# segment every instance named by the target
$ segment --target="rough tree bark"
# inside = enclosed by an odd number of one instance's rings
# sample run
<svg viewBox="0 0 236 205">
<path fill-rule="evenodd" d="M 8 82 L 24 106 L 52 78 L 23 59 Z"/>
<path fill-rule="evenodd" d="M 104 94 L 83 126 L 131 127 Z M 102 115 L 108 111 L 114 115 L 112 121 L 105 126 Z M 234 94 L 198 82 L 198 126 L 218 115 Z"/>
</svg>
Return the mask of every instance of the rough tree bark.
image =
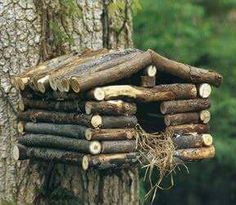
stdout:
<svg viewBox="0 0 236 205">
<path fill-rule="evenodd" d="M 73 8 L 80 8 L 82 15 L 68 15 L 68 11 L 62 3 L 66 1 L 52 0 L 41 0 L 37 1 L 31 0 L 0 0 L 0 77 L 0 124 L 1 128 L 0 145 L 0 205 L 4 201 L 14 201 L 20 204 L 71 204 L 70 200 L 75 204 L 97 204 L 138 204 L 138 194 L 139 190 L 138 173 L 136 169 L 128 171 L 122 170 L 115 173 L 110 173 L 94 171 L 82 172 L 80 167 L 47 163 L 38 163 L 27 161 L 16 163 L 12 158 L 11 154 L 13 147 L 17 142 L 17 127 L 15 114 L 19 95 L 11 83 L 10 76 L 21 72 L 28 67 L 36 65 L 40 62 L 62 54 L 67 53 L 71 50 L 83 50 L 87 48 L 98 49 L 104 47 L 111 48 L 132 46 L 132 19 L 129 7 L 130 1 L 126 2 L 125 10 L 120 11 L 116 11 L 110 14 L 108 9 L 108 5 L 110 1 L 102 0 L 95 1 L 85 0 L 78 1 Z M 75 39 L 73 43 L 69 43 L 71 39 Z M 54 34 L 62 32 L 60 36 Z M 67 15 L 63 11 L 67 11 Z M 62 195 L 60 191 L 64 191 Z"/>
</svg>

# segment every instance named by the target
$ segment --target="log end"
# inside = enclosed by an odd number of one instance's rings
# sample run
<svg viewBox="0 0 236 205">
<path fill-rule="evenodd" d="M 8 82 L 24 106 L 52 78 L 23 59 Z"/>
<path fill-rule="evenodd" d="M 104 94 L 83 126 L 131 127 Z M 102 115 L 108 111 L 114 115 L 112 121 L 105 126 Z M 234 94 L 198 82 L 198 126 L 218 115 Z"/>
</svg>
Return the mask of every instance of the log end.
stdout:
<svg viewBox="0 0 236 205">
<path fill-rule="evenodd" d="M 25 106 L 23 100 L 19 100 L 18 105 L 18 110 L 20 111 L 24 111 L 25 110 Z"/>
<path fill-rule="evenodd" d="M 80 88 L 79 81 L 76 77 L 72 77 L 70 80 L 70 85 L 72 89 L 75 93 L 79 93 L 80 92 Z"/>
<path fill-rule="evenodd" d="M 91 125 L 95 128 L 101 127 L 102 125 L 102 117 L 99 115 L 94 115 L 91 119 Z"/>
<path fill-rule="evenodd" d="M 57 89 L 61 92 L 64 92 L 64 88 L 61 80 L 56 80 L 56 85 Z"/>
<path fill-rule="evenodd" d="M 152 65 L 148 66 L 145 70 L 145 74 L 150 77 L 154 77 L 156 75 L 157 71 L 156 67 Z"/>
<path fill-rule="evenodd" d="M 56 91 L 57 89 L 57 87 L 54 79 L 50 78 L 49 79 L 49 84 L 52 90 Z"/>
<path fill-rule="evenodd" d="M 18 144 L 14 146 L 12 152 L 12 156 L 13 160 L 17 161 L 18 160 L 23 160 L 28 159 L 27 154 L 27 148 L 24 146 L 20 144 Z"/>
<path fill-rule="evenodd" d="M 167 112 L 167 110 L 164 104 L 162 102 L 160 106 L 160 111 L 162 114 L 166 114 Z"/>
<path fill-rule="evenodd" d="M 96 88 L 94 91 L 94 98 L 99 101 L 101 101 L 105 99 L 105 92 L 100 88 Z"/>
<path fill-rule="evenodd" d="M 64 92 L 69 92 L 70 88 L 70 83 L 68 79 L 63 79 L 61 82 L 63 89 Z"/>
<path fill-rule="evenodd" d="M 209 111 L 207 110 L 202 110 L 200 113 L 200 120 L 205 124 L 206 124 L 210 121 L 211 117 L 211 115 Z"/>
<path fill-rule="evenodd" d="M 37 82 L 37 90 L 41 92 L 41 93 L 45 93 L 46 89 L 43 82 Z"/>
<path fill-rule="evenodd" d="M 93 112 L 91 110 L 92 108 L 92 107 L 90 102 L 86 102 L 85 105 L 85 113 L 89 115 Z"/>
<path fill-rule="evenodd" d="M 204 83 L 200 85 L 199 88 L 199 96 L 203 98 L 208 98 L 210 95 L 212 90 L 210 85 L 208 83 Z"/>
<path fill-rule="evenodd" d="M 91 142 L 89 147 L 90 153 L 95 155 L 96 154 L 102 153 L 101 152 L 102 148 L 101 143 L 97 141 L 92 141 L 94 142 Z"/>
<path fill-rule="evenodd" d="M 202 136 L 203 144 L 206 146 L 211 146 L 213 143 L 213 137 L 209 134 L 203 134 Z"/>
<path fill-rule="evenodd" d="M 25 123 L 21 121 L 19 122 L 18 123 L 17 127 L 19 134 L 24 134 L 24 131 Z"/>
<path fill-rule="evenodd" d="M 87 170 L 89 167 L 89 157 L 85 155 L 84 157 L 83 155 L 82 162 L 82 168 L 83 170 Z"/>
<path fill-rule="evenodd" d="M 90 128 L 89 128 L 85 130 L 85 137 L 89 142 L 92 138 L 92 132 Z"/>
</svg>

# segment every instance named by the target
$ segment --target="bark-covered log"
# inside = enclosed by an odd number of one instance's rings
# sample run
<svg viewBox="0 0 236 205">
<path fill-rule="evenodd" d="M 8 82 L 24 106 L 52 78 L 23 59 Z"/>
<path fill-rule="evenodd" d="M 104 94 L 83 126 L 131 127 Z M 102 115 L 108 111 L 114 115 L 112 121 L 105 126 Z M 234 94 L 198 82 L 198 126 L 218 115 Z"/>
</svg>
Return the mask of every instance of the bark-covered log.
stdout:
<svg viewBox="0 0 236 205">
<path fill-rule="evenodd" d="M 166 128 L 166 131 L 175 133 L 176 134 L 180 134 L 193 133 L 195 132 L 199 134 L 208 133 L 210 128 L 208 124 L 184 124 L 182 125 L 170 126 Z"/>
<path fill-rule="evenodd" d="M 34 111 L 30 111 L 22 112 L 18 113 L 18 117 L 19 119 L 24 121 L 41 122 L 56 123 L 61 124 L 78 124 L 84 126 L 95 128 L 115 128 L 134 127 L 137 123 L 137 118 L 134 116 L 110 116 L 90 115 L 82 114 L 66 113 L 62 112 L 44 111 L 40 111 L 36 110 Z"/>
<path fill-rule="evenodd" d="M 100 154 L 95 156 L 87 155 L 83 156 L 82 167 L 85 171 L 86 170 L 90 168 L 99 169 L 124 168 L 128 168 L 129 166 L 138 164 L 138 157 L 137 153 L 123 153 L 119 154 Z"/>
<path fill-rule="evenodd" d="M 81 113 L 85 112 L 85 103 L 78 100 L 70 101 L 61 101 L 43 100 L 34 100 L 26 98 L 23 98 L 22 101 L 19 102 L 19 107 L 20 111 L 23 111 L 29 109 L 34 109 L 51 110 L 60 111 L 77 112 Z"/>
<path fill-rule="evenodd" d="M 202 83 L 204 84 L 200 84 L 198 87 L 198 95 L 203 98 L 208 98 L 210 95 L 212 90 L 210 85 L 206 83 Z"/>
<path fill-rule="evenodd" d="M 165 72 L 189 81 L 189 82 L 198 83 L 208 83 L 219 87 L 223 80 L 223 77 L 218 73 L 214 71 L 208 70 L 203 69 L 184 64 L 168 59 L 164 57 L 149 49 L 148 51 L 149 51 L 152 57 L 153 64 L 158 68 L 158 70 Z"/>
<path fill-rule="evenodd" d="M 129 128 L 123 129 L 93 129 L 88 128 L 85 132 L 85 138 L 88 140 L 96 140 L 100 141 L 105 140 L 105 141 L 109 140 L 113 141 L 120 140 L 124 140 L 136 138 L 138 134 L 135 129 L 127 129 Z"/>
<path fill-rule="evenodd" d="M 12 155 L 14 160 L 24 160 L 28 159 L 37 160 L 50 161 L 75 165 L 80 166 L 81 166 L 82 161 L 84 154 L 83 154 L 76 152 L 62 150 L 46 148 L 27 147 L 23 145 L 19 144 L 15 146 L 14 146 Z"/>
<path fill-rule="evenodd" d="M 160 110 L 162 114 L 177 113 L 190 112 L 195 111 L 199 111 L 204 110 L 210 108 L 211 104 L 210 100 L 208 99 L 192 99 L 188 100 L 184 100 L 170 101 L 162 102 L 160 106 Z"/>
<path fill-rule="evenodd" d="M 19 143 L 30 147 L 40 147 L 55 148 L 73 151 L 77 151 L 83 153 L 99 154 L 101 151 L 101 144 L 97 141 L 91 141 L 75 139 L 52 135 L 38 134 L 26 134 L 18 140 Z"/>
<path fill-rule="evenodd" d="M 76 77 L 72 77 L 71 81 L 70 82 L 71 88 L 77 93 L 81 91 L 87 90 L 97 86 L 102 85 L 116 81 L 121 79 L 130 77 L 132 75 L 137 72 L 144 67 L 151 64 L 151 57 L 148 51 L 143 53 L 139 54 L 133 59 L 127 62 L 118 65 L 106 70 L 94 73 L 85 77 L 86 76 Z"/>
<path fill-rule="evenodd" d="M 166 125 L 166 126 L 175 125 L 187 124 L 194 123 L 203 123 L 205 124 L 209 122 L 210 120 L 210 112 L 208 110 L 204 110 L 204 111 L 197 112 L 181 113 L 173 114 L 169 114 L 164 116 L 164 121 Z"/>
<path fill-rule="evenodd" d="M 183 160 L 184 161 L 195 161 L 205 159 L 209 159 L 214 157 L 215 155 L 215 150 L 214 146 L 209 146 L 211 147 L 194 148 L 186 149 L 182 149 L 176 150 L 174 156 L 175 156 Z"/>
<path fill-rule="evenodd" d="M 141 76 L 141 83 L 140 84 L 142 87 L 149 88 L 155 87 L 156 83 L 156 77 L 154 76 Z"/>
<path fill-rule="evenodd" d="M 183 149 L 192 148 L 207 147 L 212 145 L 213 141 L 213 139 L 211 135 L 209 134 L 200 134 L 192 133 L 190 134 L 174 135 L 172 139 L 174 143 L 176 149 Z"/>
<path fill-rule="evenodd" d="M 197 95 L 197 90 L 195 85 L 191 84 L 168 84 L 166 85 L 162 85 L 156 86 L 152 88 L 146 88 L 134 86 L 125 85 L 115 86 L 108 86 L 94 89 L 88 93 L 88 97 L 89 97 L 96 100 L 107 100 L 114 99 L 129 98 L 138 101 L 143 102 L 162 101 L 167 100 L 186 99 L 195 98 Z"/>
<path fill-rule="evenodd" d="M 119 100 L 113 100 L 109 101 L 103 101 L 99 102 L 93 101 L 89 101 L 85 103 L 85 110 L 86 114 L 90 115 L 91 114 L 95 114 L 112 115 L 123 115 L 127 116 L 129 115 L 133 115 L 136 113 L 137 109 L 136 105 L 133 103 L 129 103 Z"/>
<path fill-rule="evenodd" d="M 67 124 L 63 124 L 45 123 L 41 123 L 23 122 L 19 122 L 18 125 L 18 130 L 20 134 L 26 133 L 43 134 L 56 135 L 68 137 L 72 138 L 85 139 L 85 135 L 86 131 L 88 128 L 83 126 L 77 125 Z"/>
<path fill-rule="evenodd" d="M 101 148 L 101 153 L 105 153 L 103 154 L 110 153 L 126 153 L 133 152 L 137 150 L 136 141 L 134 140 L 121 140 L 117 141 L 102 141 L 101 144 L 102 150 Z"/>
</svg>

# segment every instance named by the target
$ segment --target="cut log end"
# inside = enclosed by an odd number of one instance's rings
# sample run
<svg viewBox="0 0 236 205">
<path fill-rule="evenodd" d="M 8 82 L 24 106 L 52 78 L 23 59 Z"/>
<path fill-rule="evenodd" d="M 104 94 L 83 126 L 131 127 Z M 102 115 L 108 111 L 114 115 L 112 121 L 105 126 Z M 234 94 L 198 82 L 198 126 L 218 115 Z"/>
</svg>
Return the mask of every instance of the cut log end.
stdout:
<svg viewBox="0 0 236 205">
<path fill-rule="evenodd" d="M 72 89 L 75 93 L 79 93 L 80 91 L 80 87 L 78 79 L 76 77 L 72 77 L 70 80 L 70 84 Z"/>
<path fill-rule="evenodd" d="M 12 156 L 13 160 L 17 161 L 18 160 L 23 160 L 28 159 L 27 152 L 27 148 L 24 146 L 20 144 L 18 144 L 14 146 L 12 152 Z"/>
<path fill-rule="evenodd" d="M 82 162 L 82 166 L 83 170 L 87 170 L 89 167 L 89 157 L 85 155 L 84 157 L 83 155 Z"/>
<path fill-rule="evenodd" d="M 101 101 L 105 99 L 105 92 L 100 88 L 96 88 L 94 91 L 94 98 L 99 101 Z"/>
<path fill-rule="evenodd" d="M 91 125 L 95 128 L 101 127 L 102 125 L 102 117 L 99 115 L 94 115 L 91 119 Z"/>
<path fill-rule="evenodd" d="M 54 79 L 49 79 L 49 84 L 52 90 L 57 91 L 57 87 Z"/>
<path fill-rule="evenodd" d="M 57 89 L 61 92 L 64 92 L 64 88 L 62 82 L 63 81 L 58 80 L 56 81 L 56 85 Z"/>
<path fill-rule="evenodd" d="M 43 82 L 37 82 L 37 90 L 41 92 L 41 93 L 45 93 L 46 89 Z"/>
<path fill-rule="evenodd" d="M 200 120 L 205 124 L 206 124 L 210 121 L 211 117 L 211 115 L 209 111 L 207 110 L 202 110 L 200 113 Z"/>
<path fill-rule="evenodd" d="M 212 90 L 210 85 L 208 83 L 204 83 L 200 85 L 199 88 L 199 96 L 203 98 L 208 98 L 210 95 Z"/>
<path fill-rule="evenodd" d="M 156 75 L 157 71 L 156 67 L 152 65 L 148 66 L 144 71 L 144 75 L 145 74 L 150 77 L 152 77 Z"/>
<path fill-rule="evenodd" d="M 97 154 L 101 153 L 102 148 L 101 143 L 97 141 L 94 141 L 90 143 L 89 149 L 91 154 Z"/>
<path fill-rule="evenodd" d="M 20 152 L 18 147 L 16 144 L 13 148 L 12 152 L 12 156 L 13 160 L 17 161 L 18 159 L 19 161 L 20 156 Z"/>
<path fill-rule="evenodd" d="M 64 92 L 69 92 L 70 88 L 70 84 L 68 79 L 63 79 L 61 82 Z"/>
<path fill-rule="evenodd" d="M 92 138 L 92 132 L 90 128 L 89 128 L 85 130 L 85 138 L 90 141 Z"/>
<path fill-rule="evenodd" d="M 85 113 L 89 115 L 92 113 L 91 108 L 92 110 L 91 104 L 88 102 L 86 102 L 85 105 Z"/>
<path fill-rule="evenodd" d="M 19 100 L 18 105 L 18 110 L 20 111 L 24 111 L 25 109 L 24 103 L 23 100 Z"/>
<path fill-rule="evenodd" d="M 202 136 L 203 144 L 206 146 L 211 146 L 213 143 L 213 137 L 209 134 L 203 134 Z"/>
<path fill-rule="evenodd" d="M 24 134 L 24 122 L 20 121 L 17 126 L 18 131 L 20 134 Z"/>
</svg>

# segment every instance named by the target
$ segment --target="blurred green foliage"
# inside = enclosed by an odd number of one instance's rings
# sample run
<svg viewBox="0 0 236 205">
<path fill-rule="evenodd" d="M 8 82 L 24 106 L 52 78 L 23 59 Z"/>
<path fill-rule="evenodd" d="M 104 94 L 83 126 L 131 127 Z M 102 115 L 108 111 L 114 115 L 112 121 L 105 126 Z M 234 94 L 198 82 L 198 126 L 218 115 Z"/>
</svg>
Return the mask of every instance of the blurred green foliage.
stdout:
<svg viewBox="0 0 236 205">
<path fill-rule="evenodd" d="M 211 110 L 212 114 L 211 128 L 214 138 L 217 151 L 216 159 L 189 165 L 190 174 L 182 173 L 175 174 L 175 187 L 170 191 L 159 191 L 155 204 L 176 204 L 201 205 L 236 204 L 236 99 L 236 0 L 230 0 L 142 0 L 142 9 L 134 18 L 134 34 L 135 46 L 141 49 L 145 49 L 152 48 L 164 56 L 197 66 L 207 68 L 213 68 L 223 74 L 224 78 L 224 84 L 218 89 L 213 89 Z"/>
</svg>

